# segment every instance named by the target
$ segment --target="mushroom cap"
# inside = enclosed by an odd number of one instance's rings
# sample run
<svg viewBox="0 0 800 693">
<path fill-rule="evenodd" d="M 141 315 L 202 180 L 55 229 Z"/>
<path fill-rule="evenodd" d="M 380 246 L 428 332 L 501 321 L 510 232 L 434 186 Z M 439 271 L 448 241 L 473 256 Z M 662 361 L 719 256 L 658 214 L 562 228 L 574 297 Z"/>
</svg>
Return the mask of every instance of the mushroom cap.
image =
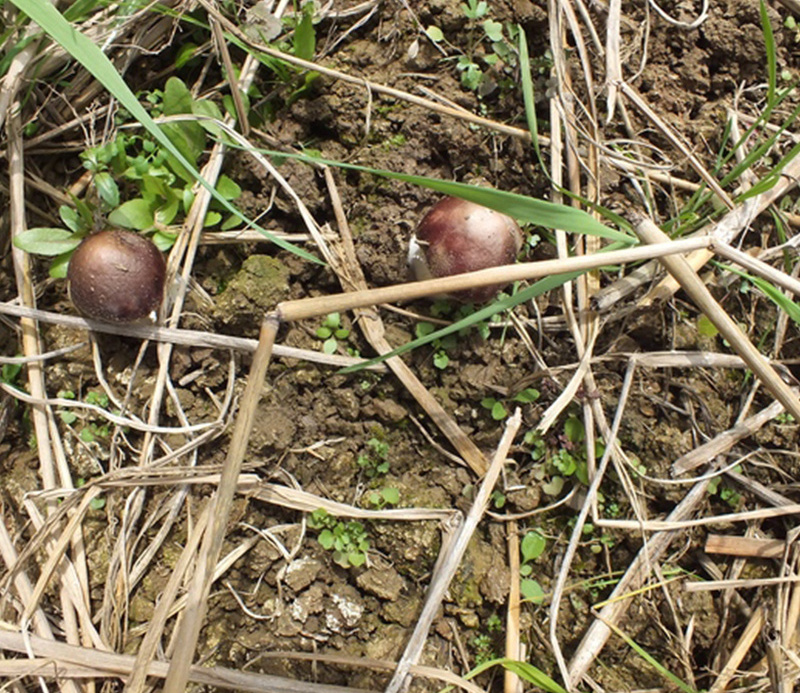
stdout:
<svg viewBox="0 0 800 693">
<path fill-rule="evenodd" d="M 89 236 L 82 241 L 70 258 L 67 275 L 70 298 L 80 313 L 87 317 L 110 322 L 132 322 L 146 317 L 161 304 L 163 296 L 166 272 L 166 265 L 163 255 L 151 241 L 138 233 L 122 230 L 106 230 Z"/>
<path fill-rule="evenodd" d="M 452 197 L 446 197 L 437 203 L 422 219 L 410 245 L 409 262 L 417 279 L 449 276 L 513 263 L 523 243 L 523 235 L 519 226 L 511 217 L 472 202 Z M 491 299 L 503 286 L 497 285 L 459 292 L 456 298 L 469 301 L 482 302 Z"/>
</svg>

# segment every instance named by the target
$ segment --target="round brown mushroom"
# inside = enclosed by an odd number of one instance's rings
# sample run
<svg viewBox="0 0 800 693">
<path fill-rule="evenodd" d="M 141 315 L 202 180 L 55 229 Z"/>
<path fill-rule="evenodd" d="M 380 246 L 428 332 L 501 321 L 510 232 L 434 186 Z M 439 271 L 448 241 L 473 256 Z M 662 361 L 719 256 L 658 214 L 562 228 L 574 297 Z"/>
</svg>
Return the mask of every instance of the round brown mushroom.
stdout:
<svg viewBox="0 0 800 693">
<path fill-rule="evenodd" d="M 439 278 L 513 263 L 523 243 L 523 235 L 519 226 L 511 217 L 478 204 L 454 197 L 446 197 L 440 201 L 424 216 L 411 240 L 409 250 L 409 264 L 416 279 Z M 494 297 L 504 285 L 496 285 L 459 292 L 453 298 L 470 302 L 484 302 Z"/>
<path fill-rule="evenodd" d="M 106 230 L 89 236 L 81 242 L 70 259 L 67 274 L 69 295 L 77 310 L 86 317 L 111 322 L 130 322 L 142 319 L 158 308 L 163 298 L 166 269 L 166 264 L 163 255 L 151 241 L 138 233 L 122 230 Z"/>
</svg>

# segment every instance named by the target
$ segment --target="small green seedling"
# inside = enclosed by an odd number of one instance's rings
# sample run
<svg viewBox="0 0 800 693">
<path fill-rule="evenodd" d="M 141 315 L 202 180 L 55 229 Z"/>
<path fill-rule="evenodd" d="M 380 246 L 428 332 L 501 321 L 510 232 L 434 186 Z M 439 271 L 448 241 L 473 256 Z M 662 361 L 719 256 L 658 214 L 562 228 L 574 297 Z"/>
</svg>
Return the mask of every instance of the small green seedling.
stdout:
<svg viewBox="0 0 800 693">
<path fill-rule="evenodd" d="M 369 451 L 361 455 L 357 458 L 357 464 L 364 472 L 368 479 L 372 479 L 384 475 L 388 472 L 390 465 L 388 458 L 389 452 L 389 444 L 374 437 L 367 441 Z"/>
<path fill-rule="evenodd" d="M 546 441 L 537 430 L 528 431 L 523 440 L 529 446 L 532 459 L 544 461 L 537 469 L 537 478 L 542 482 L 542 489 L 547 495 L 556 496 L 562 492 L 567 479 L 574 477 L 584 485 L 588 485 L 588 471 L 586 451 L 585 430 L 582 422 L 576 415 L 571 415 L 565 420 L 562 431 L 555 441 Z M 595 441 L 595 457 L 601 457 L 605 448 L 601 441 Z M 634 468 L 635 473 L 643 474 L 647 471 L 640 462 Z M 555 442 L 558 447 L 552 452 L 550 442 Z"/>
<path fill-rule="evenodd" d="M 514 72 L 519 60 L 515 46 L 518 29 L 513 23 L 505 25 L 489 17 L 489 4 L 484 0 L 468 0 L 460 5 L 467 22 L 467 37 L 463 52 L 455 58 L 456 69 L 459 73 L 462 86 L 483 96 L 489 94 L 499 86 L 506 91 L 515 86 Z M 431 25 L 426 28 L 425 33 L 430 40 L 439 45 L 446 45 L 453 49 L 453 43 L 447 42 L 444 32 L 437 26 Z"/>
<path fill-rule="evenodd" d="M 493 506 L 496 510 L 500 510 L 506 505 L 507 499 L 504 493 L 498 489 L 497 489 L 492 492 L 491 497 L 491 501 Z"/>
<path fill-rule="evenodd" d="M 455 333 L 433 340 L 432 345 L 434 349 L 433 363 L 436 368 L 443 370 L 447 368 L 450 363 L 450 358 L 448 354 L 456 348 L 460 340 L 477 331 L 482 339 L 488 339 L 490 332 L 489 321 L 480 321 Z M 471 303 L 459 304 L 447 299 L 437 299 L 431 306 L 431 315 L 436 318 L 442 318 L 457 321 L 468 317 L 475 312 L 475 306 Z M 426 337 L 437 330 L 437 326 L 430 322 L 424 321 L 417 323 L 414 335 L 419 339 Z"/>
<path fill-rule="evenodd" d="M 321 325 L 317 328 L 316 333 L 317 338 L 323 340 L 322 349 L 323 353 L 332 354 L 336 352 L 338 348 L 338 341 L 347 339 L 350 335 L 350 330 L 341 326 L 341 317 L 338 311 L 327 315 Z"/>
<path fill-rule="evenodd" d="M 508 412 L 502 402 L 492 397 L 488 397 L 481 400 L 481 406 L 491 412 L 491 415 L 494 420 L 503 420 L 508 416 Z"/>
<path fill-rule="evenodd" d="M 434 340 L 432 344 L 434 349 L 433 359 L 433 363 L 436 368 L 443 370 L 449 365 L 450 361 L 447 351 L 455 347 L 457 343 L 457 339 L 456 335 L 452 334 L 440 339 Z M 415 329 L 415 334 L 417 338 L 422 338 L 432 333 L 436 330 L 436 326 L 429 322 L 418 322 Z"/>
<path fill-rule="evenodd" d="M 471 640 L 471 644 L 474 651 L 474 660 L 476 665 L 481 665 L 493 660 L 498 656 L 494 648 L 493 640 L 492 636 L 486 633 L 482 633 L 474 636 Z"/>
<path fill-rule="evenodd" d="M 533 572 L 532 563 L 543 554 L 546 548 L 546 539 L 537 529 L 527 532 L 520 545 L 521 560 L 520 571 L 520 592 L 524 598 L 536 604 L 542 603 L 544 596 L 543 589 L 538 581 L 530 577 Z"/>
<path fill-rule="evenodd" d="M 485 632 L 475 635 L 470 641 L 475 653 L 475 659 L 476 665 L 485 663 L 497 658 L 498 637 L 501 633 L 503 628 L 503 621 L 496 613 L 492 613 L 485 621 Z"/>
<path fill-rule="evenodd" d="M 365 494 L 365 503 L 378 511 L 390 506 L 395 506 L 399 503 L 400 496 L 399 489 L 392 487 L 385 487 L 381 489 L 370 491 Z"/>
<path fill-rule="evenodd" d="M 582 534 L 587 538 L 590 551 L 595 554 L 601 553 L 604 548 L 612 549 L 615 544 L 615 540 L 611 535 L 604 532 L 598 537 L 594 536 L 596 529 L 594 524 L 587 522 L 582 529 Z M 567 524 L 571 529 L 574 525 L 574 518 Z"/>
<path fill-rule="evenodd" d="M 334 562 L 344 568 L 362 566 L 366 561 L 370 544 L 366 530 L 363 524 L 355 520 L 347 521 L 340 520 L 332 516 L 325 510 L 321 508 L 311 513 L 309 520 L 309 526 L 314 529 L 319 529 L 318 542 L 326 550 L 331 551 Z"/>
<path fill-rule="evenodd" d="M 481 406 L 485 409 L 489 410 L 493 419 L 498 421 L 505 419 L 508 415 L 508 411 L 503 402 L 492 397 L 488 397 L 481 400 Z M 512 402 L 521 403 L 532 403 L 538 400 L 540 395 L 539 391 L 533 388 L 526 388 L 511 399 Z"/>
<path fill-rule="evenodd" d="M 93 443 L 99 439 L 104 440 L 110 436 L 110 427 L 107 421 L 101 418 L 93 419 L 89 417 L 93 415 L 78 415 L 75 411 L 68 409 L 59 409 L 57 413 L 61 421 L 66 425 L 70 427 L 77 423 L 81 424 L 76 430 L 80 440 L 85 443 Z M 108 395 L 100 391 L 90 391 L 85 395 L 84 402 L 104 409 L 108 409 L 110 402 Z M 58 398 L 72 400 L 78 399 L 72 390 L 62 390 L 57 393 Z"/>
<path fill-rule="evenodd" d="M 89 503 L 90 509 L 95 510 L 101 510 L 105 507 L 106 503 L 105 498 L 98 496 L 91 499 Z M 82 478 L 78 478 L 76 482 L 76 487 L 80 488 L 86 485 L 86 479 Z"/>
<path fill-rule="evenodd" d="M 734 509 L 738 509 L 742 500 L 742 495 L 734 488 L 728 484 L 720 477 L 715 477 L 709 481 L 707 489 L 708 494 L 712 496 L 717 495 L 723 501 Z M 740 467 L 736 466 L 735 470 L 740 471 Z"/>
</svg>

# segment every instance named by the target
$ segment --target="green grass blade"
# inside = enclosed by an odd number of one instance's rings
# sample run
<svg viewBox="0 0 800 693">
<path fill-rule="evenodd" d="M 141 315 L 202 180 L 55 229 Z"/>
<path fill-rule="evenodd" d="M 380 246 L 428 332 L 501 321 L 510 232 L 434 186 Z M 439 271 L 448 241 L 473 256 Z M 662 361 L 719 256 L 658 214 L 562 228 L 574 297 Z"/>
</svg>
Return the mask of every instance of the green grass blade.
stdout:
<svg viewBox="0 0 800 693">
<path fill-rule="evenodd" d="M 42 36 L 39 34 L 25 37 L 12 46 L 3 56 L 0 60 L 0 77 L 4 76 L 8 70 L 16 55 L 26 48 L 32 41 L 37 40 Z"/>
<path fill-rule="evenodd" d="M 504 191 L 418 176 L 372 170 L 377 174 L 429 188 L 445 194 L 462 198 L 504 213 L 523 223 L 528 223 L 571 232 L 601 237 L 628 245 L 636 244 L 636 240 L 629 235 L 607 227 L 585 212 L 568 206 Z"/>
<path fill-rule="evenodd" d="M 496 301 L 468 316 L 441 329 L 406 343 L 390 352 L 361 363 L 341 369 L 339 373 L 352 373 L 384 361 L 391 357 L 399 355 L 461 330 L 488 319 L 498 313 L 509 309 L 553 289 L 580 276 L 583 272 L 574 272 L 555 275 L 542 279 L 511 296 Z"/>
<path fill-rule="evenodd" d="M 535 107 L 534 89 L 531 71 L 528 47 L 525 32 L 522 28 L 518 26 L 519 34 L 519 54 L 523 100 L 527 122 L 537 159 L 545 175 L 550 178 L 548 170 L 541 154 L 538 137 L 538 125 Z"/>
<path fill-rule="evenodd" d="M 698 693 L 695 689 L 667 669 L 635 641 L 613 624 L 606 622 L 607 625 L 620 637 L 625 641 L 627 645 L 649 664 L 662 676 L 674 685 L 684 693 Z"/>
<path fill-rule="evenodd" d="M 341 369 L 339 373 L 351 373 L 384 361 L 388 358 L 402 354 L 419 347 L 488 319 L 498 313 L 512 308 L 535 297 L 557 288 L 567 282 L 581 276 L 585 272 L 569 272 L 550 276 L 540 280 L 510 296 L 497 300 L 468 316 L 441 329 L 413 340 L 387 353 L 356 365 Z M 615 250 L 621 247 L 617 244 L 612 244 L 604 248 L 600 252 Z"/>
<path fill-rule="evenodd" d="M 506 658 L 498 658 L 482 663 L 471 670 L 465 677 L 468 680 L 493 667 L 500 666 L 516 674 L 523 680 L 549 693 L 568 693 L 565 689 L 545 673 L 530 663 Z"/>
<path fill-rule="evenodd" d="M 63 17 L 54 6 L 45 0 L 10 0 L 35 22 L 103 85 L 160 144 L 182 164 L 203 187 L 228 211 L 233 214 L 249 227 L 257 230 L 275 244 L 309 261 L 321 263 L 319 259 L 306 251 L 276 237 L 250 220 L 229 202 L 220 196 L 217 192 L 182 155 L 149 115 L 113 65 L 99 48 Z"/>
<path fill-rule="evenodd" d="M 772 148 L 776 140 L 784 134 L 800 116 L 800 106 L 796 106 L 777 130 L 773 131 L 768 138 L 767 138 L 749 152 L 739 164 L 734 167 L 722 180 L 719 184 L 726 186 L 739 177 L 744 170 L 750 167 L 757 161 L 763 158 L 768 151 Z M 749 128 L 745 135 L 749 134 L 756 125 L 761 126 L 767 121 L 760 117 L 754 125 Z M 778 170 L 785 164 L 786 156 L 773 170 Z M 732 157 L 735 153 L 735 149 L 728 155 Z"/>
<path fill-rule="evenodd" d="M 760 277 L 752 275 L 738 268 L 728 265 L 717 265 L 722 269 L 732 272 L 749 281 L 770 299 L 779 309 L 784 311 L 796 324 L 800 324 L 800 306 L 791 299 L 778 288 L 766 280 Z"/>
<path fill-rule="evenodd" d="M 579 209 L 510 192 L 456 182 L 351 164 L 303 154 L 261 149 L 253 149 L 276 160 L 291 159 L 314 165 L 322 165 L 367 173 L 424 187 L 449 195 L 468 200 L 511 216 L 521 222 L 577 233 L 599 236 L 627 246 L 639 243 L 634 236 L 605 226 L 589 214 Z"/>
<path fill-rule="evenodd" d="M 775 39 L 769 19 L 766 3 L 762 0 L 760 0 L 760 16 L 767 57 L 768 81 L 768 93 L 767 100 L 768 104 L 774 104 L 776 98 L 777 76 L 777 63 Z"/>
</svg>

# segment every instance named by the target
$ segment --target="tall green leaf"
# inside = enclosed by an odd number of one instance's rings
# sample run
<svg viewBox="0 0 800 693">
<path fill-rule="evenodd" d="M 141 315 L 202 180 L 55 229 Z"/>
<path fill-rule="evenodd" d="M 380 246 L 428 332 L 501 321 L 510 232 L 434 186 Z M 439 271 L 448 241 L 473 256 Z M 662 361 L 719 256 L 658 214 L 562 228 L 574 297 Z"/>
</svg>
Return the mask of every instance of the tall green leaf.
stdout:
<svg viewBox="0 0 800 693">
<path fill-rule="evenodd" d="M 538 135 L 538 124 L 536 115 L 533 83 L 527 41 L 524 29 L 519 25 L 519 54 L 522 90 L 524 107 L 529 130 L 537 159 L 545 174 L 549 179 L 550 176 L 540 150 Z"/>
<path fill-rule="evenodd" d="M 351 373 L 381 362 L 391 357 L 399 355 L 471 326 L 479 322 L 487 320 L 497 313 L 507 310 L 555 288 L 580 276 L 583 272 L 572 272 L 552 276 L 542 279 L 511 296 L 500 299 L 475 312 L 468 316 L 441 329 L 413 340 L 383 355 L 340 370 L 339 373 Z"/>
<path fill-rule="evenodd" d="M 784 311 L 796 324 L 800 324 L 800 306 L 791 299 L 778 288 L 766 280 L 760 277 L 752 275 L 738 268 L 728 265 L 717 265 L 723 269 L 734 273 L 746 279 L 763 292 L 779 309 Z"/>
<path fill-rule="evenodd" d="M 498 658 L 483 663 L 475 667 L 467 674 L 465 678 L 470 679 L 487 670 L 496 666 L 500 666 L 516 674 L 523 680 L 549 693 L 568 693 L 564 688 L 545 673 L 530 663 L 506 658 Z"/>
<path fill-rule="evenodd" d="M 522 222 L 565 231 L 602 237 L 626 245 L 638 244 L 637 239 L 632 235 L 607 227 L 589 214 L 579 209 L 515 193 L 463 183 L 380 169 L 301 154 L 259 149 L 260 153 L 273 157 L 276 161 L 292 159 L 315 165 L 323 165 L 367 173 L 424 187 L 449 195 L 461 198 L 501 212 Z"/>
<path fill-rule="evenodd" d="M 774 104 L 776 95 L 777 77 L 777 61 L 775 40 L 768 14 L 766 3 L 762 0 L 760 0 L 760 16 L 764 37 L 767 60 L 768 82 L 768 95 L 767 100 L 770 105 Z"/>
<path fill-rule="evenodd" d="M 293 45 L 295 55 L 300 58 L 309 61 L 313 60 L 316 44 L 315 30 L 313 24 L 314 2 L 307 2 L 303 6 L 300 20 L 295 29 Z"/>
<path fill-rule="evenodd" d="M 624 640 L 629 647 L 633 650 L 646 662 L 651 666 L 663 677 L 674 686 L 684 693 L 698 693 L 696 689 L 686 683 L 681 679 L 670 671 L 654 657 L 623 631 L 613 624 L 606 621 L 604 622 L 620 637 Z"/>
</svg>

